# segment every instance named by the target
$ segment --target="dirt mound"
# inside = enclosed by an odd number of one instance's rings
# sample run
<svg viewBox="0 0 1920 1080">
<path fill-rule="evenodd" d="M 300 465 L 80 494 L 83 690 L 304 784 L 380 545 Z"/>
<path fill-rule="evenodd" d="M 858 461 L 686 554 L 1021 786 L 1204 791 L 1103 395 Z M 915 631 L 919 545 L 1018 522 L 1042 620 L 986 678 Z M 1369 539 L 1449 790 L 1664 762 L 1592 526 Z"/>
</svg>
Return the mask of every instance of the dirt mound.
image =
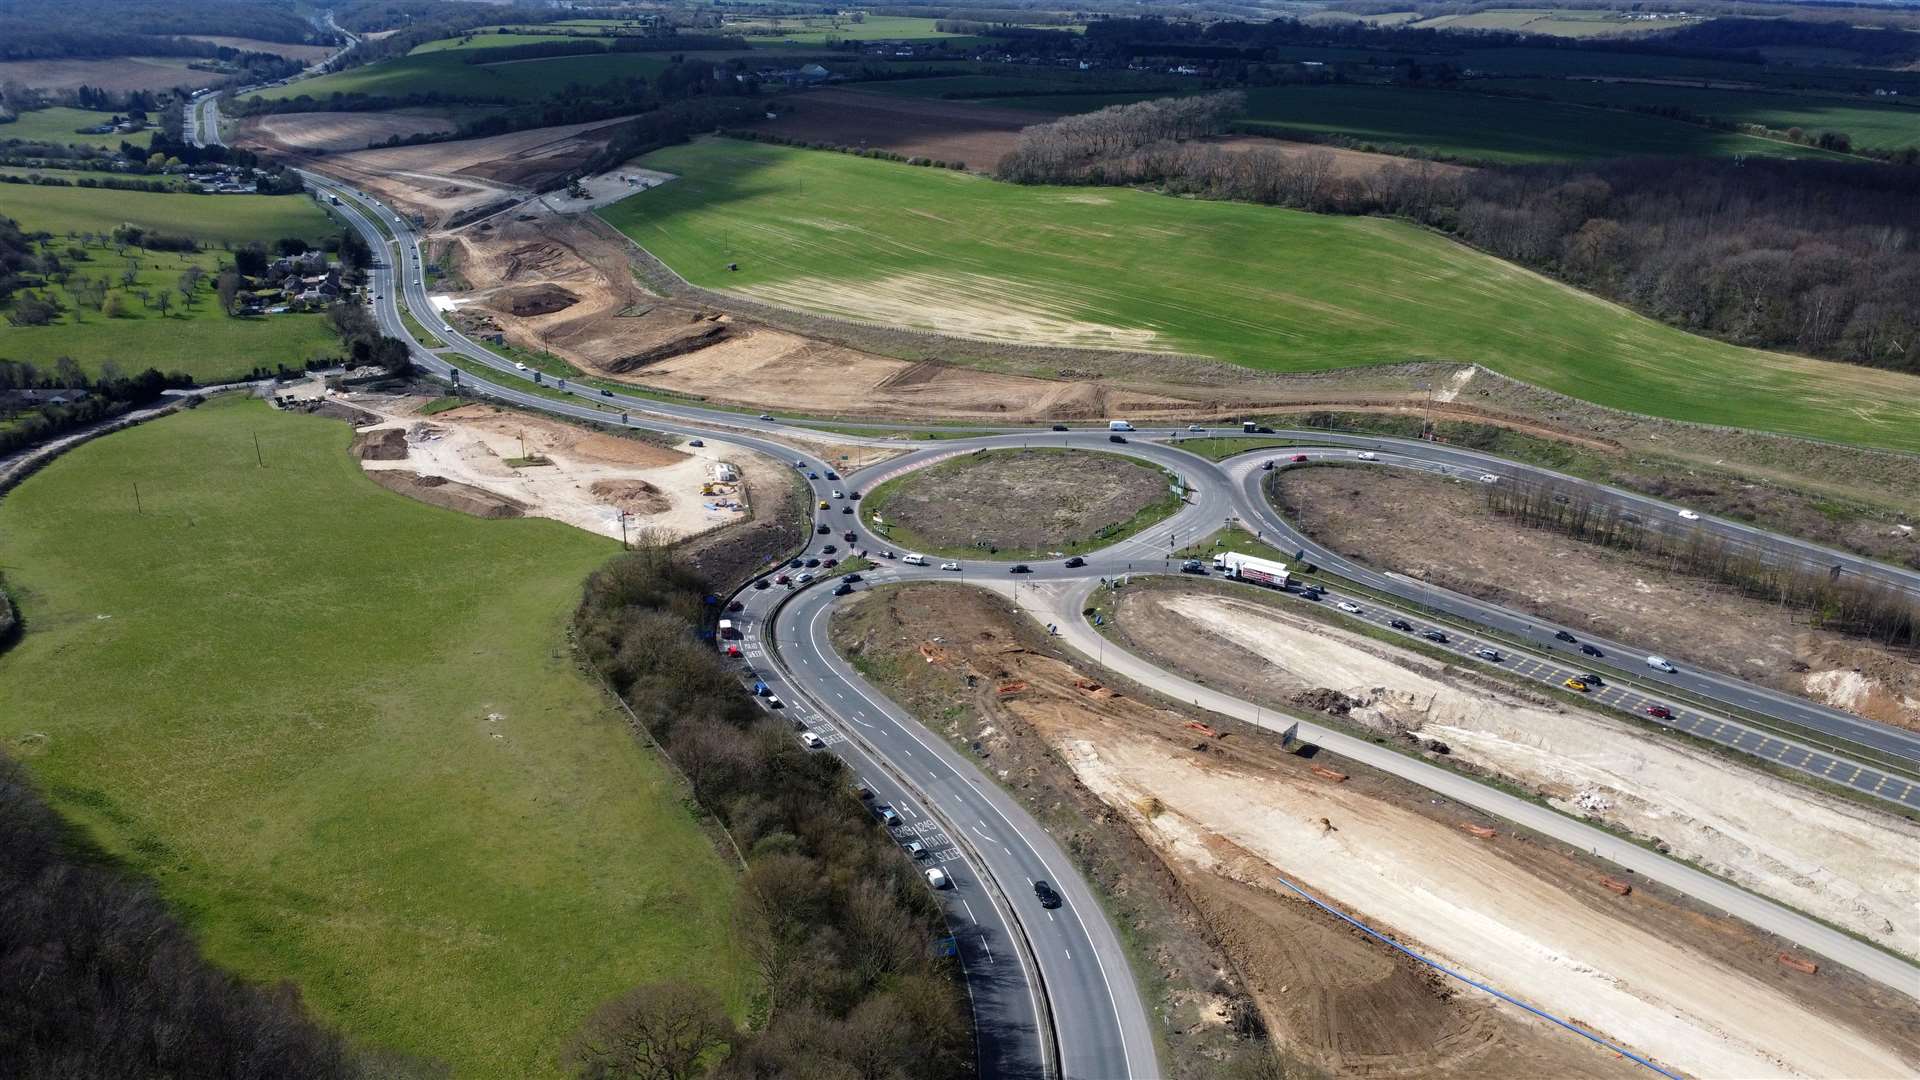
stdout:
<svg viewBox="0 0 1920 1080">
<path fill-rule="evenodd" d="M 407 459 L 408 447 L 405 430 L 398 428 L 385 428 L 374 431 L 357 434 L 349 450 L 359 460 L 397 461 Z"/>
<path fill-rule="evenodd" d="M 488 300 L 488 305 L 504 313 L 519 317 L 546 315 L 575 305 L 581 299 L 578 295 L 559 285 L 545 283 L 533 285 L 513 287 L 495 292 Z"/>
<path fill-rule="evenodd" d="M 591 493 L 605 503 L 632 515 L 650 515 L 664 512 L 671 504 L 665 494 L 652 484 L 642 480 L 602 480 L 593 482 L 590 487 Z"/>
<path fill-rule="evenodd" d="M 425 134 L 437 134 L 454 130 L 455 124 L 448 113 L 430 110 L 396 110 L 385 112 L 347 112 L 287 113 L 245 118 L 241 123 L 241 135 L 284 151 L 326 153 L 362 150 L 395 137 L 404 138 Z"/>
<path fill-rule="evenodd" d="M 482 518 L 497 519 L 524 517 L 527 508 L 516 500 L 435 476 L 427 476 L 396 470 L 368 471 L 368 476 L 383 487 L 422 502 Z"/>
<path fill-rule="evenodd" d="M 1323 687 L 1294 693 L 1288 698 L 1292 704 L 1315 711 L 1338 716 L 1345 716 L 1359 703 L 1339 691 Z"/>
</svg>

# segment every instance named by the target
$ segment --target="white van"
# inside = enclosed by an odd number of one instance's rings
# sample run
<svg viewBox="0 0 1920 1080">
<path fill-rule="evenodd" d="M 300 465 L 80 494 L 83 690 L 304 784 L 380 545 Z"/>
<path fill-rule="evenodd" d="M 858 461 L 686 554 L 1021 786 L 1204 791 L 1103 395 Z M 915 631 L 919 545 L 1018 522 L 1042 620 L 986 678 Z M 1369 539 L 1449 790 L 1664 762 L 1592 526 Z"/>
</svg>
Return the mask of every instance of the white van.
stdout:
<svg viewBox="0 0 1920 1080">
<path fill-rule="evenodd" d="M 921 566 L 927 565 L 927 560 L 924 554 L 912 553 L 904 556 L 901 560 L 904 564 L 910 565 Z"/>
<path fill-rule="evenodd" d="M 1109 430 L 1113 432 L 1131 432 L 1136 429 L 1129 422 L 1122 420 L 1109 421 Z"/>
<path fill-rule="evenodd" d="M 1669 661 L 1662 657 L 1655 655 L 1646 656 L 1645 662 L 1649 668 L 1671 674 L 1676 672 L 1675 666 Z"/>
</svg>

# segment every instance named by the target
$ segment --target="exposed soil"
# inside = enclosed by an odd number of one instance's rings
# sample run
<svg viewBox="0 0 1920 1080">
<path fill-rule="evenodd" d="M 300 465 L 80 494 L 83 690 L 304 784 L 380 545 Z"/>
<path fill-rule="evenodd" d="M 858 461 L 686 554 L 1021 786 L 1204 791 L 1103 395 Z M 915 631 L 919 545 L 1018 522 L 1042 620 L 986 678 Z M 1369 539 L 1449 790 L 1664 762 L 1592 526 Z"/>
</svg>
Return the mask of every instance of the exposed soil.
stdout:
<svg viewBox="0 0 1920 1080">
<path fill-rule="evenodd" d="M 1804 615 L 1685 575 L 1666 572 L 1656 559 L 1575 541 L 1544 530 L 1529 528 L 1488 511 L 1477 486 L 1408 471 L 1364 468 L 1312 468 L 1279 473 L 1274 482 L 1283 510 L 1328 546 L 1373 565 L 1527 611 L 1707 668 L 1719 670 L 1885 723 L 1920 730 L 1920 657 L 1808 626 Z"/>
<path fill-rule="evenodd" d="M 0 62 L 0 83 L 20 83 L 30 87 L 51 90 L 71 90 L 84 85 L 115 92 L 155 90 L 204 85 L 214 76 L 169 63 L 160 58 L 117 57 L 106 59 L 29 60 Z"/>
<path fill-rule="evenodd" d="M 1118 632 L 1130 648 L 1209 684 L 1270 705 L 1307 705 L 1415 746 L 1442 746 L 1452 760 L 1510 781 L 1567 812 L 1667 844 L 1672 853 L 1799 910 L 1806 911 L 1894 950 L 1920 955 L 1920 824 L 1834 798 L 1670 739 L 1657 738 L 1603 712 L 1572 709 L 1530 691 L 1341 629 L 1272 601 L 1178 579 L 1150 579 L 1125 592 L 1117 616 Z"/>
<path fill-rule="evenodd" d="M 911 535 L 913 543 L 941 549 L 976 548 L 987 550 L 1037 551 L 1070 550 L 1169 497 L 1166 474 L 1155 468 L 1118 455 L 1050 449 L 969 452 L 908 474 L 886 493 L 871 493 L 865 509 Z"/>
<path fill-rule="evenodd" d="M 717 482 L 716 471 L 720 460 L 739 467 L 754 454 L 741 448 L 715 445 L 682 451 L 639 439 L 604 433 L 490 405 L 468 405 L 421 418 L 416 411 L 425 398 L 377 398 L 369 395 L 356 398 L 354 404 L 377 415 L 377 426 L 359 432 L 354 445 L 364 468 L 389 486 L 407 493 L 441 490 L 384 478 L 388 472 L 445 481 L 513 503 L 526 516 L 549 517 L 610 538 L 674 540 L 748 520 L 748 496 L 741 482 Z"/>
<path fill-rule="evenodd" d="M 1180 887 L 1161 899 L 1128 892 L 1107 902 L 1150 955 L 1150 986 L 1179 1027 L 1179 981 L 1197 979 L 1153 951 L 1163 928 L 1195 924 L 1197 936 L 1230 960 L 1228 986 L 1250 991 L 1277 1045 L 1338 1075 L 1501 1077 L 1642 1075 L 1636 1066 L 1419 966 L 1273 885 L 1279 873 L 1414 947 L 1687 1072 L 1709 1075 L 1896 1075 L 1920 1062 L 1920 1023 L 1905 1000 L 1840 970 L 1809 978 L 1784 971 L 1771 939 L 1638 882 L 1627 898 L 1598 887 L 1605 865 L 1505 830 L 1489 841 L 1460 830 L 1473 816 L 1405 783 L 1321 753 L 1310 761 L 1239 725 L 1180 709 L 1083 664 L 1062 661 L 1036 624 L 975 589 L 914 586 L 864 594 L 834 624 L 838 646 L 935 729 L 983 754 L 985 765 L 1035 810 L 1104 889 L 1113 877 L 1110 865 L 1147 847 Z M 1174 1068 L 1211 1076 L 1182 1057 L 1183 1041 L 1169 1038 Z M 1337 785 L 1310 772 L 1315 764 L 1349 774 Z M 1211 739 L 1188 723 L 1201 720 L 1229 734 Z M 1003 697 L 996 688 L 1015 679 L 1026 687 Z"/>
<path fill-rule="evenodd" d="M 909 98 L 844 90 L 821 90 L 781 99 L 777 118 L 755 122 L 754 128 L 798 140 L 883 150 L 949 162 L 960 162 L 974 171 L 991 172 L 1004 154 L 1013 149 L 1023 128 L 1053 120 L 1055 114 L 950 101 Z"/>
<path fill-rule="evenodd" d="M 192 40 L 203 41 L 244 51 L 269 53 L 305 63 L 310 63 L 331 56 L 336 50 L 334 46 L 322 45 L 294 44 L 233 36 L 181 35 Z"/>
<path fill-rule="evenodd" d="M 370 477 L 382 486 L 419 501 L 478 517 L 491 519 L 516 518 L 526 515 L 527 505 L 504 495 L 449 480 L 439 476 L 419 474 L 397 470 L 370 471 Z"/>
<path fill-rule="evenodd" d="M 1415 161 L 1402 157 L 1255 135 L 1234 135 L 1202 139 L 1195 142 L 1231 151 L 1261 150 L 1278 152 L 1289 157 L 1322 156 L 1329 162 L 1332 175 L 1344 178 L 1371 176 L 1388 166 L 1404 169 L 1424 169 L 1436 176 L 1447 177 L 1457 176 L 1474 171 L 1471 167 L 1435 162 Z"/>
<path fill-rule="evenodd" d="M 270 114 L 243 118 L 239 124 L 236 140 L 264 143 L 286 152 L 325 153 L 362 150 L 396 136 L 406 138 L 421 134 L 434 134 L 453 131 L 457 125 L 444 111 L 425 109 L 404 109 L 380 112 L 322 112 Z"/>
<path fill-rule="evenodd" d="M 560 286 L 548 283 L 500 289 L 488 298 L 488 304 L 503 313 L 521 317 L 545 315 L 566 309 L 579 302 L 579 297 Z"/>
</svg>

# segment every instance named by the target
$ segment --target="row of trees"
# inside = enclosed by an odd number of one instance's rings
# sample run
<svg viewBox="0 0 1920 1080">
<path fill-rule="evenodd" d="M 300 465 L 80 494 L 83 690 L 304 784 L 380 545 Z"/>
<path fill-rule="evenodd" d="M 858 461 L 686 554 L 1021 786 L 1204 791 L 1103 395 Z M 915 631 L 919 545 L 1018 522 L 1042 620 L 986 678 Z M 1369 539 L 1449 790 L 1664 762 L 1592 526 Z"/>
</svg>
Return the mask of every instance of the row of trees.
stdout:
<svg viewBox="0 0 1920 1080">
<path fill-rule="evenodd" d="M 1151 185 L 1176 193 L 1290 206 L 1318 212 L 1401 216 L 1446 231 L 1490 253 L 1553 275 L 1677 326 L 1755 347 L 1783 349 L 1873 366 L 1920 372 L 1920 231 L 1913 228 L 1915 206 L 1920 204 L 1920 169 L 1778 159 L 1631 159 L 1568 165 L 1442 169 L 1417 161 L 1344 176 L 1330 150 L 1238 148 L 1150 138 L 1166 113 L 1155 100 L 1029 128 L 998 168 L 1000 178 L 1016 182 Z"/>
<path fill-rule="evenodd" d="M 1806 613 L 1811 625 L 1872 639 L 1884 645 L 1910 647 L 1920 643 L 1920 600 L 1904 590 L 1843 572 L 1838 566 L 1810 562 L 1791 549 L 1778 548 L 1761 539 L 1737 541 L 1721 534 L 1665 519 L 1650 520 L 1640 513 L 1588 498 L 1583 491 L 1555 484 L 1519 482 L 1485 486 L 1487 508 L 1530 527 L 1550 530 L 1580 541 L 1633 552 L 1660 561 L 1671 572 L 1702 578 Z"/>
<path fill-rule="evenodd" d="M 699 631 L 713 618 L 704 583 L 663 548 L 647 547 L 616 559 L 588 580 L 576 619 L 576 636 L 585 657 L 630 705 L 642 726 L 684 773 L 699 804 L 715 816 L 746 860 L 735 911 L 742 941 L 766 992 L 751 1031 L 714 1031 L 708 1045 L 726 1049 L 713 1071 L 719 1076 L 840 1078 L 961 1076 L 971 1071 L 970 1027 L 950 962 L 935 956 L 934 945 L 945 933 L 939 908 L 917 873 L 850 790 L 851 777 L 835 757 L 806 752 L 783 725 L 756 706 Z M 693 1075 L 689 1072 L 646 1072 L 628 1064 L 629 1047 L 658 1041 L 630 1037 L 634 1026 L 678 997 L 645 989 L 638 996 L 656 1003 L 651 1011 L 623 998 L 588 1022 L 571 1052 L 582 1076 Z"/>
<path fill-rule="evenodd" d="M 1231 119 L 1245 110 L 1245 94 L 1235 91 L 1192 96 L 1163 98 L 1128 105 L 1112 106 L 1024 129 L 1017 146 L 997 164 L 998 178 L 1017 183 L 1052 183 L 1075 182 L 1101 163 L 1118 159 L 1149 146 L 1178 142 L 1223 132 Z"/>
<path fill-rule="evenodd" d="M 0 360 L 0 397 L 13 390 L 48 389 L 85 390 L 88 396 L 66 405 L 42 405 L 24 410 L 6 410 L 8 423 L 0 427 L 0 455 L 12 453 L 103 420 L 108 420 L 159 400 L 164 390 L 192 385 L 192 379 L 180 373 L 165 375 L 152 367 L 129 377 L 112 360 L 101 364 L 99 376 L 88 376 L 72 358 L 62 356 L 49 371 L 30 363 Z"/>
</svg>

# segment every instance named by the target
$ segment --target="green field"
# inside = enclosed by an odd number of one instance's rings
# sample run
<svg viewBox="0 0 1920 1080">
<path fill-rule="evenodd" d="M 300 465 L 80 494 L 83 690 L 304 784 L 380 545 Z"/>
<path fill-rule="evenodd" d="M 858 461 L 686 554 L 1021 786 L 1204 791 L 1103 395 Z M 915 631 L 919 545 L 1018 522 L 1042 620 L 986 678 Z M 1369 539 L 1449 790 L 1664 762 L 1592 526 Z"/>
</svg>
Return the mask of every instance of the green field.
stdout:
<svg viewBox="0 0 1920 1080">
<path fill-rule="evenodd" d="M 78 134 L 77 129 L 107 122 L 115 114 L 65 107 L 53 107 L 21 113 L 12 123 L 0 124 L 0 141 L 12 139 L 69 144 L 117 150 L 123 141 L 144 147 L 150 144 L 152 129 L 132 133 L 92 134 Z"/>
<path fill-rule="evenodd" d="M 0 184 L 0 215 L 15 218 L 27 231 L 46 231 L 58 236 L 74 232 L 109 232 L 123 223 L 166 234 L 192 236 L 205 244 L 242 243 L 296 236 L 313 242 L 339 233 L 342 227 L 307 196 L 206 195 Z"/>
<path fill-rule="evenodd" d="M 1615 12 L 1547 9 L 1500 9 L 1453 15 L 1443 15 L 1423 20 L 1395 20 L 1393 15 L 1384 17 L 1398 25 L 1410 25 L 1416 29 L 1480 30 L 1503 30 L 1562 37 L 1622 36 L 1674 29 L 1702 20 L 1629 21 Z"/>
<path fill-rule="evenodd" d="M 536 44 L 565 40 L 553 35 L 524 34 L 520 33 L 477 33 L 469 36 L 439 39 L 423 43 L 411 50 L 408 55 L 415 56 L 437 52 Z M 580 37 L 593 37 L 597 35 L 584 34 Z"/>
<path fill-rule="evenodd" d="M 1622 109 L 1636 107 L 1682 107 L 1704 117 L 1761 125 L 1778 130 L 1800 127 L 1808 132 L 1837 131 L 1851 135 L 1855 146 L 1890 150 L 1920 144 L 1920 107 L 1864 99 L 1648 84 L 1538 79 L 1515 79 L 1491 83 L 1495 89 L 1550 95 L 1557 100 Z"/>
<path fill-rule="evenodd" d="M 697 285 L 746 290 L 772 303 L 890 324 L 1008 340 L 1199 353 L 1264 370 L 1306 371 L 1416 360 L 1470 361 L 1568 395 L 1641 413 L 1920 451 L 1920 378 L 1736 347 L 1665 326 L 1404 223 L 1378 218 L 1331 217 L 1242 204 L 1176 199 L 1134 190 L 1017 187 L 966 174 L 754 143 L 709 139 L 648 154 L 645 163 L 682 179 L 606 207 L 603 216 Z"/>
<path fill-rule="evenodd" d="M 1418 147 L 1445 156 L 1497 162 L 1533 162 L 1631 156 L 1769 155 L 1838 157 L 1818 150 L 1656 117 L 1599 110 L 1568 104 L 1445 91 L 1366 85 L 1260 87 L 1248 92 L 1247 124 L 1257 127 L 1341 135 L 1381 147 Z"/>
<path fill-rule="evenodd" d="M 457 1077 L 555 1077 L 559 1047 L 596 1003 L 644 980 L 679 976 L 712 985 L 739 1011 L 752 989 L 729 932 L 733 876 L 686 809 L 660 761 L 640 747 L 570 657 L 565 626 L 585 575 L 616 552 L 614 543 L 548 520 L 483 521 L 414 502 L 373 485 L 347 453 L 348 426 L 230 398 L 79 447 L 0 501 L 0 546 L 29 631 L 0 661 L 0 744 L 26 762 L 55 805 L 108 853 L 155 882 L 216 962 L 262 984 L 292 979 L 312 1010 L 359 1041 L 446 1060 Z"/>
<path fill-rule="evenodd" d="M 520 102 L 537 101 L 556 95 L 572 84 L 591 86 L 622 78 L 652 78 L 668 66 L 666 54 L 628 53 L 587 54 L 471 65 L 464 63 L 460 49 L 450 49 L 414 54 L 272 88 L 252 96 L 269 100 L 322 99 L 337 93 L 400 97 L 417 94 L 438 94 L 449 99 Z"/>
</svg>

